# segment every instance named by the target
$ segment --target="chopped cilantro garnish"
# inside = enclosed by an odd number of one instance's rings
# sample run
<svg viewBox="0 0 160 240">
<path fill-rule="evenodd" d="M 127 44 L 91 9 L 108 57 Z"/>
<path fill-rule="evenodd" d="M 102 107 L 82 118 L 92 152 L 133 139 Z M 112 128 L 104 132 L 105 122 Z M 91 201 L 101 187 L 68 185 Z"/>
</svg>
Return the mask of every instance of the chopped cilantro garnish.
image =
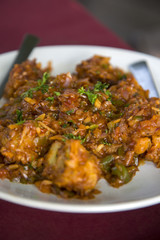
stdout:
<svg viewBox="0 0 160 240">
<path fill-rule="evenodd" d="M 82 139 L 80 135 L 75 136 L 74 134 L 71 133 L 63 135 L 68 139 L 82 140 L 81 141 L 81 143 L 84 143 L 86 140 L 86 138 L 84 138 Z"/>
<path fill-rule="evenodd" d="M 26 121 L 24 119 L 23 121 L 22 111 L 18 109 L 16 110 L 17 118 L 17 124 L 22 124 Z"/>
<path fill-rule="evenodd" d="M 95 92 L 100 91 L 104 91 L 105 88 L 106 90 L 109 86 L 109 84 L 103 83 L 99 81 L 95 84 L 94 89 L 94 91 L 97 91 Z"/>
<path fill-rule="evenodd" d="M 109 90 L 106 89 L 109 87 L 109 84 L 103 83 L 99 81 L 95 84 L 94 91 L 96 92 L 100 91 L 103 92 L 109 97 L 108 100 L 111 101 L 111 99 L 112 95 Z"/>
<path fill-rule="evenodd" d="M 92 89 L 92 91 L 88 90 L 85 90 L 82 86 L 79 90 L 78 88 L 78 92 L 82 95 L 83 94 L 87 95 L 88 98 L 91 103 L 94 104 L 96 99 L 97 99 L 98 95 L 99 94 L 95 93 L 100 91 L 105 93 L 109 98 L 106 100 L 111 101 L 111 97 L 112 95 L 109 90 L 106 89 L 109 87 L 109 84 L 103 83 L 99 81 L 95 84 L 93 91 Z"/>
<path fill-rule="evenodd" d="M 28 97 L 32 98 L 33 96 L 33 91 L 35 91 L 35 88 L 31 88 L 25 92 L 20 96 L 24 98 L 26 97 Z"/>
<path fill-rule="evenodd" d="M 50 101 L 54 101 L 54 97 L 50 97 L 46 98 L 46 100 Z"/>
<path fill-rule="evenodd" d="M 107 142 L 107 141 L 104 140 L 103 143 L 105 145 L 111 146 L 112 144 Z"/>
<path fill-rule="evenodd" d="M 46 81 L 47 81 L 49 77 L 49 73 L 45 72 L 43 75 L 43 78 L 38 80 L 37 83 L 38 81 L 38 85 L 37 87 L 31 88 L 22 94 L 21 97 L 26 98 L 24 97 L 28 97 L 32 98 L 33 96 L 33 92 L 40 90 L 41 90 L 42 93 L 46 93 L 48 90 L 49 86 L 47 84 L 46 86 Z"/>
<path fill-rule="evenodd" d="M 64 136 L 69 139 L 77 139 L 81 140 L 81 136 L 80 135 L 76 136 L 74 134 L 70 133 L 66 134 Z"/>
<path fill-rule="evenodd" d="M 105 94 L 110 97 L 112 96 L 112 95 L 109 90 L 105 90 Z"/>
<path fill-rule="evenodd" d="M 107 101 L 111 101 L 112 103 L 112 95 L 110 91 L 109 90 L 105 90 L 104 92 L 108 97 Z"/>
<path fill-rule="evenodd" d="M 89 100 L 91 103 L 92 104 L 94 104 L 96 99 L 97 99 L 97 94 L 95 94 L 89 91 L 87 91 L 86 94 L 87 95 Z"/>
<path fill-rule="evenodd" d="M 89 90 L 86 91 L 82 86 L 79 90 L 78 88 L 78 92 L 82 95 L 83 94 L 87 95 L 88 98 L 92 105 L 93 103 L 94 105 L 96 98 L 97 100 L 97 94 L 94 93 Z"/>
<path fill-rule="evenodd" d="M 61 93 L 60 92 L 56 92 L 55 90 L 54 94 L 57 96 L 60 96 Z"/>
<path fill-rule="evenodd" d="M 86 94 L 86 92 L 84 88 L 85 87 L 82 87 L 78 89 L 78 94 L 79 92 L 82 96 L 82 94 Z"/>
<path fill-rule="evenodd" d="M 86 141 L 86 137 L 81 140 L 81 144 L 82 144 Z"/>
<path fill-rule="evenodd" d="M 71 115 L 71 113 L 74 113 L 74 109 L 73 109 L 66 111 L 67 116 L 68 115 Z"/>
</svg>

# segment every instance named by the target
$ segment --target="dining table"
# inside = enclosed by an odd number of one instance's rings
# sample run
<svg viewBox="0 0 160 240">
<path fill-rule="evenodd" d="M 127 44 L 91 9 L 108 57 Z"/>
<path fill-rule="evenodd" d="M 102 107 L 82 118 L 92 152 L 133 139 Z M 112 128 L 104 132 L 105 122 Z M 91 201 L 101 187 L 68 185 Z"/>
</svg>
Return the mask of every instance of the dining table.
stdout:
<svg viewBox="0 0 160 240">
<path fill-rule="evenodd" d="M 16 240 L 20 239 L 25 240 L 78 240 L 101 240 L 105 239 L 112 240 L 139 240 L 137 239 L 153 240 L 160 239 L 160 204 L 134 210 L 130 210 L 117 212 L 99 213 L 73 213 L 44 210 L 20 205 L 0 199 L 0 240 Z M 72 45 L 91 45 L 112 47 L 124 49 L 133 49 L 110 29 L 102 24 L 89 13 L 81 4 L 74 0 L 0 0 L 0 54 L 18 49 L 23 38 L 27 33 L 37 35 L 40 39 L 39 46 Z"/>
</svg>

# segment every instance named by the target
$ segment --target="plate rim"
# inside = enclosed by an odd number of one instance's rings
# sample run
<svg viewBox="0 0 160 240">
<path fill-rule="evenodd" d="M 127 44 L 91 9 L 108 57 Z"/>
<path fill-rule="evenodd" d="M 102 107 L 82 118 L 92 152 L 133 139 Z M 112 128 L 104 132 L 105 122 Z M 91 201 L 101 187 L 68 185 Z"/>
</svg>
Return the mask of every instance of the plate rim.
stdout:
<svg viewBox="0 0 160 240">
<path fill-rule="evenodd" d="M 136 200 L 125 203 L 117 203 L 102 205 L 97 206 L 96 204 L 91 205 L 87 204 L 82 206 L 83 205 L 75 204 L 74 205 L 68 204 L 70 205 L 59 203 L 53 203 L 45 201 L 40 201 L 32 199 L 26 199 L 22 197 L 12 196 L 10 199 L 10 195 L 6 193 L 0 193 L 0 199 L 9 202 L 17 204 L 22 206 L 29 207 L 42 210 L 47 210 L 59 212 L 72 213 L 104 213 L 119 212 L 139 209 L 155 205 L 160 203 L 160 196 L 157 196 L 145 199 L 140 200 Z"/>
<path fill-rule="evenodd" d="M 139 54 L 145 57 L 149 57 L 154 59 L 156 60 L 160 60 L 160 58 L 157 57 L 153 55 L 146 53 L 134 50 L 135 49 L 128 49 L 116 47 L 105 46 L 99 45 L 89 45 L 81 44 L 83 45 L 77 44 L 73 44 L 69 45 L 44 45 L 35 47 L 33 51 L 36 50 L 48 48 L 67 48 L 65 47 L 70 48 L 90 48 L 109 49 L 115 51 L 113 50 L 120 51 L 124 51 L 124 52 Z M 4 55 L 14 54 L 18 52 L 18 49 L 14 49 L 16 50 L 13 50 L 5 52 L 0 53 L 0 57 Z"/>
</svg>

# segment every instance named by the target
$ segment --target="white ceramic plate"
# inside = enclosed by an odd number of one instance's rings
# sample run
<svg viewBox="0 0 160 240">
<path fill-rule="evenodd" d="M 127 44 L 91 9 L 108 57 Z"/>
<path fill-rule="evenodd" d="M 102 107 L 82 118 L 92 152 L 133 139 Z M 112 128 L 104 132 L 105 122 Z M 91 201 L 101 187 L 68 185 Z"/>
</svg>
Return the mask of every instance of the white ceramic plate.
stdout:
<svg viewBox="0 0 160 240">
<path fill-rule="evenodd" d="M 145 165 L 140 167 L 140 171 L 136 175 L 131 182 L 118 189 L 113 188 L 108 185 L 106 181 L 102 180 L 98 183 L 97 188 L 102 192 L 92 200 L 74 200 L 76 199 L 66 200 L 62 199 L 54 195 L 41 193 L 34 185 L 26 185 L 14 183 L 10 183 L 8 180 L 0 181 L 0 198 L 8 201 L 27 206 L 32 207 L 49 210 L 65 212 L 89 213 L 112 212 L 128 210 L 140 208 L 160 203 L 160 169 L 158 169 L 151 163 L 147 162 Z M 126 70 L 128 65 L 139 60 L 146 60 L 149 65 L 156 83 L 158 90 L 160 90 L 160 59 L 141 53 L 121 49 L 92 46 L 50 46 L 48 47 L 44 47 L 36 48 L 31 55 L 30 59 L 36 58 L 45 66 L 49 60 L 51 60 L 55 69 L 54 74 L 71 71 L 72 73 L 74 71 L 75 67 L 80 61 L 91 57 L 95 54 L 111 57 L 111 62 L 114 66 L 118 66 Z M 5 73 L 7 71 L 15 56 L 16 52 L 15 51 L 0 55 L 0 80 L 2 80 Z"/>
</svg>

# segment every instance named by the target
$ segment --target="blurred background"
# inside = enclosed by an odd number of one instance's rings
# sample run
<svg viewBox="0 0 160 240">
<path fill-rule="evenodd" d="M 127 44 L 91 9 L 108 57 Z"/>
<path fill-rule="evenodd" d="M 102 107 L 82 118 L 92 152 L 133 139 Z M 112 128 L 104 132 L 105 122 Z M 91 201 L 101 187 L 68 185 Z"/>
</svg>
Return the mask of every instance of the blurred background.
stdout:
<svg viewBox="0 0 160 240">
<path fill-rule="evenodd" d="M 150 54 L 160 57 L 160 0 L 76 0 L 80 3 L 94 16 L 102 23 L 108 27 L 117 34 L 125 41 L 136 50 Z"/>
</svg>

